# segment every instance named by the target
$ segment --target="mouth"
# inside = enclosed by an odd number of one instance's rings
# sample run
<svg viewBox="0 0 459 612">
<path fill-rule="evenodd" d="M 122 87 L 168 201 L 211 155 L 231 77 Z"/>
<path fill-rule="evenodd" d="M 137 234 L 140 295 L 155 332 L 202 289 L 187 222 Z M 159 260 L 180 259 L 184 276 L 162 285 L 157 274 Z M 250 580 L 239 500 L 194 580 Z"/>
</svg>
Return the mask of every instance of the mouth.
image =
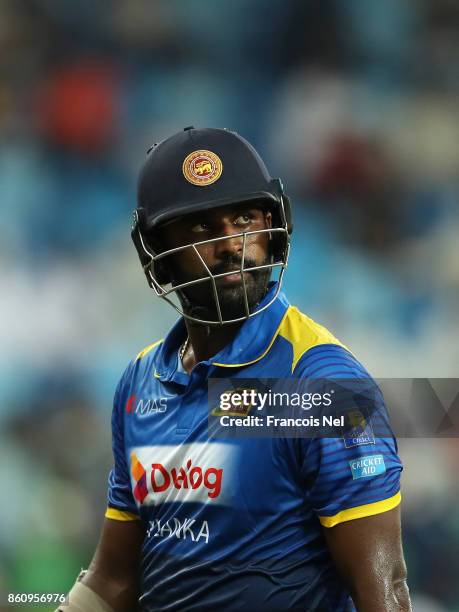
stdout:
<svg viewBox="0 0 459 612">
<path fill-rule="evenodd" d="M 233 284 L 242 282 L 240 268 L 235 268 L 237 269 L 229 269 L 225 271 L 227 273 L 226 275 L 221 277 L 218 279 L 221 283 L 226 284 Z M 229 272 L 233 272 L 230 274 L 228 274 Z"/>
<path fill-rule="evenodd" d="M 221 276 L 216 279 L 217 283 L 225 286 L 230 285 L 234 285 L 242 282 L 241 271 L 239 267 L 237 268 L 231 268 L 217 272 L 220 274 L 225 274 L 225 276 Z M 249 277 L 249 272 L 244 272 L 244 277 L 246 281 Z"/>
</svg>

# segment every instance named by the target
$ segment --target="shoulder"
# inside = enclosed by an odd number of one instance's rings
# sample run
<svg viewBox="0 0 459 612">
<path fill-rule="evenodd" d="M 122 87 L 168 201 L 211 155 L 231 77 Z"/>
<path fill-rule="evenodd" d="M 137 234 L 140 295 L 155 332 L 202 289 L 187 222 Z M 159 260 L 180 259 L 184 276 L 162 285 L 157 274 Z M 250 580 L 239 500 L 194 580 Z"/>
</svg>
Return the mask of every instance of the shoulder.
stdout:
<svg viewBox="0 0 459 612">
<path fill-rule="evenodd" d="M 132 361 L 131 378 L 141 378 L 146 374 L 151 375 L 152 368 L 155 372 L 157 364 L 157 359 L 160 354 L 160 352 L 164 339 L 160 339 L 148 345 L 142 349 Z"/>
<path fill-rule="evenodd" d="M 279 336 L 285 340 L 291 345 L 292 353 L 292 373 L 297 376 L 308 376 L 327 377 L 331 376 L 352 377 L 369 377 L 368 372 L 347 347 L 325 327 L 318 323 L 295 307 L 290 305 L 279 328 Z"/>
<path fill-rule="evenodd" d="M 141 350 L 137 355 L 133 361 L 136 363 L 143 359 L 144 358 L 148 355 L 152 358 L 156 353 L 158 351 L 153 349 L 159 349 L 160 345 L 164 342 L 164 339 L 160 339 L 148 345 Z"/>
<path fill-rule="evenodd" d="M 142 375 L 153 367 L 160 348 L 164 340 L 160 339 L 148 345 L 138 352 L 136 356 L 130 361 L 122 374 L 118 384 L 117 391 L 122 392 L 127 386 L 131 386 L 134 379 Z"/>
</svg>

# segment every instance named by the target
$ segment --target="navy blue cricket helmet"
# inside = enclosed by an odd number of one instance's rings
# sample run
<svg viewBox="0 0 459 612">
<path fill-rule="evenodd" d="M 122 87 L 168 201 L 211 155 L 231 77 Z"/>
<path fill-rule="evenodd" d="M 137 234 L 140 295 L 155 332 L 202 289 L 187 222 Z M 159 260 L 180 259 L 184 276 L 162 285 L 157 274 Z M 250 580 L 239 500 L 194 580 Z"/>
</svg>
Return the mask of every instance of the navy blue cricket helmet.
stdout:
<svg viewBox="0 0 459 612">
<path fill-rule="evenodd" d="M 272 236 L 272 266 L 281 266 L 281 274 L 287 264 L 292 227 L 290 199 L 284 194 L 281 180 L 271 178 L 263 161 L 251 144 L 235 132 L 225 129 L 189 127 L 151 147 L 139 176 L 138 187 L 138 205 L 134 212 L 134 220 L 131 234 L 148 282 L 158 296 L 165 298 L 183 316 L 188 316 L 167 297 L 170 293 L 181 290 L 184 286 L 168 288 L 169 280 L 165 258 L 168 253 L 159 252 L 155 244 L 155 235 L 165 223 L 192 213 L 245 202 L 252 202 L 271 211 L 273 221 Z M 229 323 L 220 318 L 216 321 L 199 321 L 205 323 Z M 202 282 L 212 280 L 212 275 L 204 273 Z M 237 319 L 242 320 L 260 312 L 256 311 Z M 191 245 L 184 245 L 184 249 Z"/>
</svg>

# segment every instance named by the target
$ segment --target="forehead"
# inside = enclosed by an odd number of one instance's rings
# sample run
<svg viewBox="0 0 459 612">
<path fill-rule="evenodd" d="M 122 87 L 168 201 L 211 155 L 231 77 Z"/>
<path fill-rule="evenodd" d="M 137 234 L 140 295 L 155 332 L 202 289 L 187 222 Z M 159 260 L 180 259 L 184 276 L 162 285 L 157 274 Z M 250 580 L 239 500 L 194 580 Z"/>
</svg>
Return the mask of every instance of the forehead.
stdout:
<svg viewBox="0 0 459 612">
<path fill-rule="evenodd" d="M 245 202 L 200 211 L 174 219 L 162 225 L 161 229 L 167 232 L 183 228 L 187 228 L 194 223 L 206 221 L 215 221 L 229 217 L 249 211 L 258 211 L 262 212 L 264 207 L 261 203 L 253 202 Z"/>
</svg>

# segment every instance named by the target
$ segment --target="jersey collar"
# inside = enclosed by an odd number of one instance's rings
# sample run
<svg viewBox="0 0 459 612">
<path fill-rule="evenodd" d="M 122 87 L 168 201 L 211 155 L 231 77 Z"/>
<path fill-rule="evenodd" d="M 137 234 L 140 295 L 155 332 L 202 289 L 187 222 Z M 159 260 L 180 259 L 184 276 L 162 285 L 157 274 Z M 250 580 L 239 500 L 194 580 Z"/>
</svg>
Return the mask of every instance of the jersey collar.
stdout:
<svg viewBox="0 0 459 612">
<path fill-rule="evenodd" d="M 262 359 L 269 351 L 277 336 L 279 328 L 286 314 L 289 304 L 285 295 L 281 292 L 271 306 L 259 314 L 244 322 L 234 339 L 216 355 L 203 363 L 219 367 L 235 368 L 250 365 Z M 177 352 L 186 338 L 186 326 L 182 316 L 171 329 L 159 351 L 155 376 L 163 381 L 174 381 L 182 384 L 189 378 L 187 374 L 177 371 Z M 269 302 L 277 289 L 277 282 L 271 282 L 268 287 L 268 292 L 260 303 L 260 307 Z"/>
</svg>

